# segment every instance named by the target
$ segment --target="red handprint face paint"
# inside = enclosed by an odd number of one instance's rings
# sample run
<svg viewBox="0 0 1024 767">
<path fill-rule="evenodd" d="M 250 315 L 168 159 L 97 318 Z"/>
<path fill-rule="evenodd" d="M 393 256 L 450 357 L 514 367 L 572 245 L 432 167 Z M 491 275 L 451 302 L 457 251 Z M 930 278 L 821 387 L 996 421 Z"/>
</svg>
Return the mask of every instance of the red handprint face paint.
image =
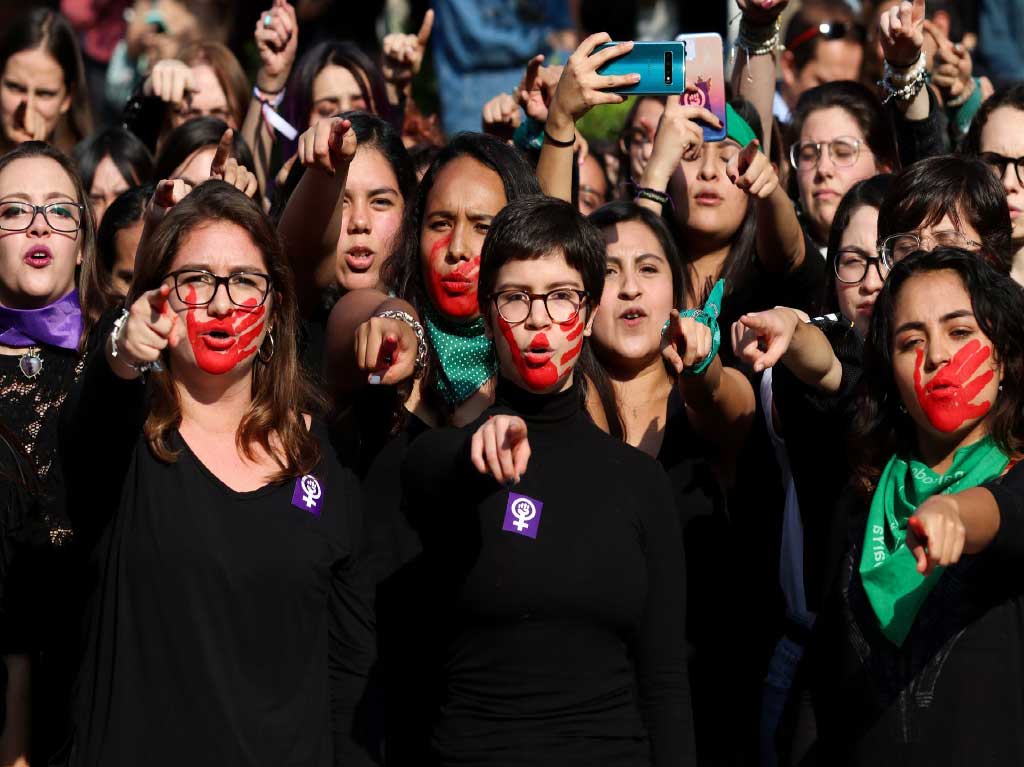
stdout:
<svg viewBox="0 0 1024 767">
<path fill-rule="evenodd" d="M 256 308 L 254 298 L 250 306 L 237 308 L 225 318 L 214 318 L 204 321 L 197 319 L 196 314 L 201 307 L 191 307 L 187 310 L 186 323 L 189 340 L 198 366 L 207 373 L 221 375 L 231 370 L 238 364 L 255 353 L 259 345 L 258 341 L 264 329 L 265 304 Z M 194 288 L 189 292 L 189 300 L 194 300 Z"/>
<path fill-rule="evenodd" d="M 498 324 L 520 378 L 528 388 L 537 391 L 545 391 L 551 388 L 570 373 L 582 348 L 585 323 L 581 316 L 555 326 L 559 330 L 548 330 L 552 333 L 560 332 L 564 334 L 564 341 L 555 347 L 544 332 L 538 333 L 528 340 L 525 348 L 521 348 L 516 339 L 515 331 L 511 325 L 498 315 Z M 566 342 L 572 344 L 568 350 L 561 352 L 566 346 Z"/>
<path fill-rule="evenodd" d="M 942 432 L 949 433 L 956 431 L 967 421 L 982 417 L 990 410 L 991 402 L 985 401 L 972 405 L 972 401 L 994 378 L 994 370 L 988 369 L 975 377 L 975 372 L 991 357 L 991 347 L 982 345 L 979 340 L 974 339 L 963 346 L 946 365 L 936 372 L 929 382 L 922 385 L 923 350 L 917 349 L 914 376 L 914 387 L 921 409 L 935 428 Z"/>
<path fill-rule="evenodd" d="M 470 259 L 450 265 L 446 258 L 452 238 L 450 234 L 435 242 L 431 247 L 427 280 L 427 286 L 432 300 L 439 310 L 446 316 L 458 319 L 470 319 L 476 316 L 479 310 L 477 298 L 477 282 L 480 260 L 479 255 L 475 255 Z"/>
</svg>

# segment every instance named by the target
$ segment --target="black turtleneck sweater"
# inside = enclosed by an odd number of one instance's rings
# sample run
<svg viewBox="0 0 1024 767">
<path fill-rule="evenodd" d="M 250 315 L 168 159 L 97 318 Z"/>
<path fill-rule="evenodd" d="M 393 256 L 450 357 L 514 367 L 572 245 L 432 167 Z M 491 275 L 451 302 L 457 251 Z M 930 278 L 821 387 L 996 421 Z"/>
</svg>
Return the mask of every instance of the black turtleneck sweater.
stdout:
<svg viewBox="0 0 1024 767">
<path fill-rule="evenodd" d="M 403 466 L 404 497 L 408 515 L 422 537 L 424 568 L 435 611 L 433 625 L 424 626 L 423 642 L 432 643 L 439 656 L 439 710 L 433 736 L 434 757 L 442 765 L 526 765 L 679 766 L 693 763 L 693 738 L 686 664 L 684 556 L 671 487 L 663 470 L 653 459 L 601 432 L 584 413 L 578 386 L 556 395 L 535 395 L 500 379 L 495 405 L 467 428 L 429 431 L 412 444 Z M 511 490 L 476 472 L 469 459 L 471 436 L 490 415 L 516 413 L 526 421 L 532 456 L 520 483 Z M 536 512 L 515 504 L 510 493 L 532 499 Z"/>
</svg>

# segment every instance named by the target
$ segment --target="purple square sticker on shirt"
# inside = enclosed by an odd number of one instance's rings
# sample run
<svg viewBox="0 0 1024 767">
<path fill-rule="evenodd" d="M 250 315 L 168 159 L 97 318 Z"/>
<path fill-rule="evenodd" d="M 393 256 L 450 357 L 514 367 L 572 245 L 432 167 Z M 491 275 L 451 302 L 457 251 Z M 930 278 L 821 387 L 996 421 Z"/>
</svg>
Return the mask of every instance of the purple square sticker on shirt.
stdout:
<svg viewBox="0 0 1024 767">
<path fill-rule="evenodd" d="M 510 492 L 508 498 L 502 530 L 511 532 L 531 538 L 536 539 L 543 506 L 544 503 L 526 496 Z"/>
<path fill-rule="evenodd" d="M 319 518 L 321 514 L 323 489 L 318 479 L 310 474 L 296 480 L 292 501 L 293 505 L 310 513 Z"/>
</svg>

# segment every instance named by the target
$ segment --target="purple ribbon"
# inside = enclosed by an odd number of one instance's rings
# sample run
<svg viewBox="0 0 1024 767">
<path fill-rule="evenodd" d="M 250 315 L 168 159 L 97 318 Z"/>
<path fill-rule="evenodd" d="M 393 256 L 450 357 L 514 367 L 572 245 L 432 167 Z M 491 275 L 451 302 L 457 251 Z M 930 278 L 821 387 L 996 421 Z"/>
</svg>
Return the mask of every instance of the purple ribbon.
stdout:
<svg viewBox="0 0 1024 767">
<path fill-rule="evenodd" d="M 54 303 L 38 309 L 20 310 L 0 306 L 0 344 L 15 348 L 24 348 L 43 344 L 71 350 L 77 349 L 80 339 L 83 325 L 77 290 L 74 290 Z"/>
</svg>

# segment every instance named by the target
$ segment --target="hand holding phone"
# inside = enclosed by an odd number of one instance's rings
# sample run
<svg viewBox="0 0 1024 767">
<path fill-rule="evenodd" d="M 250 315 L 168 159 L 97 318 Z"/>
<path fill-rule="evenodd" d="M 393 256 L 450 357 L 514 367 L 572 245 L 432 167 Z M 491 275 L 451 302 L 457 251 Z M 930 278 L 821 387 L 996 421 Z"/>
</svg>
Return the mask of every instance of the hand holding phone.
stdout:
<svg viewBox="0 0 1024 767">
<path fill-rule="evenodd" d="M 704 107 L 717 116 L 719 121 L 717 126 L 704 122 L 704 142 L 714 142 L 724 140 L 727 130 L 723 45 L 721 37 L 713 32 L 700 34 L 681 35 L 676 39 L 684 43 L 686 54 L 685 78 L 687 91 L 684 95 L 684 103 L 691 106 Z"/>
<path fill-rule="evenodd" d="M 625 98 L 616 91 L 640 81 L 640 73 L 626 72 L 613 75 L 601 75 L 598 70 L 605 64 L 628 53 L 635 44 L 631 42 L 611 44 L 608 33 L 598 33 L 585 39 L 570 57 L 563 70 L 550 108 L 548 122 L 551 123 L 551 112 L 557 111 L 556 119 L 570 119 L 574 123 L 596 105 L 621 103 Z M 603 50 L 595 52 L 600 45 Z"/>
</svg>

